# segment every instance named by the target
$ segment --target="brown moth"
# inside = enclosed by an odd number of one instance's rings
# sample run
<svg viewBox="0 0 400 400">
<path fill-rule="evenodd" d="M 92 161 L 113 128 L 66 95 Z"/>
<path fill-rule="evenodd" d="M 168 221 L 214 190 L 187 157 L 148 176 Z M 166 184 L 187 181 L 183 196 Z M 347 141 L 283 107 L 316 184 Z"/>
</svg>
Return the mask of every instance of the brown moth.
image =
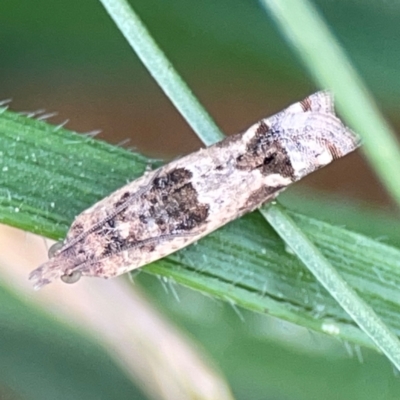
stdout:
<svg viewBox="0 0 400 400">
<path fill-rule="evenodd" d="M 327 92 L 318 92 L 274 115 L 258 122 L 242 133 L 228 137 L 220 142 L 174 161 L 139 178 L 114 192 L 76 217 L 64 241 L 49 250 L 49 260 L 31 273 L 29 278 L 33 281 L 35 288 L 39 288 L 59 278 L 68 283 L 76 282 L 81 276 L 110 278 L 140 267 L 170 254 L 192 243 L 229 222 L 273 199 L 290 184 L 354 150 L 359 146 L 359 138 L 342 123 L 335 115 L 332 96 Z"/>
</svg>

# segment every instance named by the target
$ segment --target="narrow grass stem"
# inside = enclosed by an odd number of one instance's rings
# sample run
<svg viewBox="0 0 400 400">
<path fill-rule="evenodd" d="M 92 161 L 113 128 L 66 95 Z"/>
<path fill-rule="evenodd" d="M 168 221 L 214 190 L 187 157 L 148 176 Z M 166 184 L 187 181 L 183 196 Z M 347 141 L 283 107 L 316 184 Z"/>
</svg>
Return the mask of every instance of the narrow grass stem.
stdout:
<svg viewBox="0 0 400 400">
<path fill-rule="evenodd" d="M 274 227 L 283 239 L 330 293 L 396 366 L 400 370 L 400 343 L 397 339 L 369 307 L 348 287 L 340 276 L 318 250 L 309 241 L 307 237 L 284 212 L 281 208 L 271 207 L 267 210 L 261 209 L 262 214 Z M 100 0 L 125 37 L 167 95 L 193 128 L 204 143 L 208 145 L 222 139 L 223 135 L 201 105 L 194 96 L 154 41 L 138 17 L 125 0 Z M 281 4 L 285 4 L 289 8 L 289 1 L 271 1 L 271 8 L 280 21 L 284 21 L 286 10 Z M 385 161 L 378 170 L 386 180 L 389 170 Z M 353 74 L 349 78 L 355 79 L 357 90 L 352 91 L 354 96 L 363 89 L 357 80 L 357 76 Z M 374 128 L 382 126 L 376 112 L 370 122 L 374 124 Z M 331 81 L 332 69 L 325 73 L 327 83 Z M 392 190 L 394 195 L 397 196 L 400 204 L 400 183 L 397 190 Z M 320 21 L 320 30 L 328 31 Z M 362 105 L 369 104 L 364 96 Z M 374 163 L 379 162 L 379 158 L 373 158 Z M 300 0 L 297 4 L 308 4 Z M 314 20 L 319 21 L 316 13 Z M 342 99 L 342 108 L 346 105 Z M 293 21 L 289 21 L 289 25 L 293 25 Z M 345 97 L 342 92 L 340 99 Z M 313 35 L 319 35 L 317 30 Z M 357 122 L 361 120 L 352 118 Z M 288 33 L 293 33 L 287 28 Z M 290 1 L 291 6 L 295 5 Z M 349 111 L 346 116 L 350 116 Z M 300 26 L 299 22 L 296 27 Z"/>
<path fill-rule="evenodd" d="M 283 210 L 281 206 L 277 205 L 268 209 L 264 207 L 259 210 L 274 228 L 290 248 L 307 267 L 318 280 L 329 292 L 358 325 L 373 341 L 377 346 L 400 371 L 400 342 L 398 338 L 382 321 L 376 314 L 372 308 L 363 301 L 341 276 L 322 255 L 316 247 Z"/>
</svg>

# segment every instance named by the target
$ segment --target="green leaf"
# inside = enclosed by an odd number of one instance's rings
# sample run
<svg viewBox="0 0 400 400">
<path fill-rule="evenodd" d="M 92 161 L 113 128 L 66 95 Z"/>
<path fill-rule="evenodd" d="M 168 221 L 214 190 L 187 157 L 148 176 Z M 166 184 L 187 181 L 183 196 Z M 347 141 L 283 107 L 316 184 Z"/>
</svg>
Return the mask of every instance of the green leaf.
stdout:
<svg viewBox="0 0 400 400">
<path fill-rule="evenodd" d="M 0 221 L 27 230 L 54 238 L 63 237 L 72 220 L 77 213 L 85 209 L 90 204 L 134 178 L 143 174 L 147 164 L 153 162 L 136 153 L 131 153 L 117 147 L 110 146 L 100 141 L 93 140 L 90 136 L 74 135 L 62 129 L 8 112 L 2 112 L 0 126 L 1 133 L 0 168 Z M 101 188 L 97 186 L 101 180 Z M 115 163 L 116 158 L 121 162 Z M 124 166 L 123 160 L 128 161 Z"/>
<path fill-rule="evenodd" d="M 163 276 L 192 288 L 252 310 L 277 316 L 315 330 L 334 334 L 340 338 L 371 346 L 370 342 L 332 298 L 290 252 L 258 213 L 254 213 L 232 223 L 203 239 L 198 243 L 142 269 L 148 272 Z M 0 204 L 1 220 L 11 225 L 57 239 L 63 237 L 74 216 L 127 181 L 140 175 L 146 167 L 147 159 L 140 155 L 60 128 L 56 129 L 48 124 L 5 111 L 0 116 L 0 167 L 3 171 L 0 176 Z M 396 332 L 400 334 L 400 325 L 398 288 L 400 281 L 400 251 L 373 240 L 338 227 L 293 213 L 292 218 L 355 289 Z"/>
</svg>

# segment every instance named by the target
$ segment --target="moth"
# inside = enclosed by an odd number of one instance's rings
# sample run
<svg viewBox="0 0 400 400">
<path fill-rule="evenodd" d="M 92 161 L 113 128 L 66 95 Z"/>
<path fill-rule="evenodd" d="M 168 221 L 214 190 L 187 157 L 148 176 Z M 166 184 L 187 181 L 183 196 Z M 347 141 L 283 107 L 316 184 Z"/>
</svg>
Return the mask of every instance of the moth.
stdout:
<svg viewBox="0 0 400 400">
<path fill-rule="evenodd" d="M 40 288 L 59 278 L 68 283 L 76 282 L 81 276 L 110 278 L 138 268 L 168 255 L 198 240 L 216 229 L 272 200 L 290 184 L 356 149 L 360 145 L 359 137 L 343 124 L 335 114 L 332 95 L 327 92 L 318 92 L 268 118 L 261 120 L 242 133 L 231 136 L 213 145 L 171 162 L 154 171 L 148 173 L 114 192 L 77 216 L 72 224 L 64 241 L 49 249 L 49 260 L 29 274 L 35 288 Z"/>
</svg>

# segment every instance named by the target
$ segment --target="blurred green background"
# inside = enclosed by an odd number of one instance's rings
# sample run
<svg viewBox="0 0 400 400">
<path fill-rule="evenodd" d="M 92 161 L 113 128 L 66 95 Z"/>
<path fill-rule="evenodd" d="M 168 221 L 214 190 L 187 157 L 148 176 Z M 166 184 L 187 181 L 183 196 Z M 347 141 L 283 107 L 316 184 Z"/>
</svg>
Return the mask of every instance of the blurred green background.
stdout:
<svg viewBox="0 0 400 400">
<path fill-rule="evenodd" d="M 51 121 L 58 122 L 69 119 L 68 128 L 82 132 L 100 129 L 102 137 L 116 144 L 131 138 L 130 145 L 149 155 L 171 158 L 197 149 L 201 144 L 148 74 L 98 2 L 94 0 L 65 3 L 23 0 L 17 3 L 8 1 L 3 4 L 0 17 L 1 97 L 13 99 L 12 109 L 33 111 L 42 108 L 60 113 Z M 242 130 L 258 119 L 270 114 L 316 90 L 299 63 L 278 33 L 269 17 L 256 1 L 223 0 L 216 2 L 209 0 L 200 2 L 183 0 L 137 0 L 131 2 L 165 52 L 226 134 Z M 357 1 L 317 1 L 316 2 L 352 60 L 393 123 L 397 125 L 396 117 L 400 88 L 396 75 L 399 58 L 397 35 L 399 8 L 395 2 L 361 4 Z M 376 203 L 386 203 L 388 199 L 366 166 L 355 154 L 340 163 L 311 176 L 307 183 L 324 190 L 330 189 Z"/>
<path fill-rule="evenodd" d="M 69 118 L 67 127 L 82 133 L 101 129 L 99 137 L 112 143 L 134 148 L 148 155 L 169 159 L 196 149 L 201 145 L 199 141 L 151 78 L 109 18 L 98 1 L 3 0 L 0 9 L 0 99 L 12 98 L 11 109 L 18 111 L 46 110 L 59 112 L 50 122 L 57 124 Z M 151 296 L 155 303 L 180 327 L 201 343 L 203 350 L 224 373 L 237 399 L 398 399 L 400 391 L 400 383 L 385 359 L 372 351 L 359 349 L 247 312 L 237 314 L 234 309 L 182 288 L 176 288 L 177 296 L 164 290 L 157 279 L 141 274 L 137 281 Z M 230 0 L 130 0 L 133 6 L 167 55 L 217 122 L 226 133 L 234 133 L 316 90 L 313 84 L 276 30 L 271 20 L 256 1 Z M 3 287 L 0 292 L 0 399 L 101 399 L 145 398 L 93 338 L 82 336 L 77 327 L 67 327 L 18 299 L 18 295 Z M 400 5 L 397 1 L 363 2 L 356 0 L 320 0 L 315 2 L 377 99 L 378 103 L 394 126 L 398 126 L 400 46 L 399 35 Z M 313 199 L 319 197 L 312 190 L 332 193 L 344 203 L 359 202 L 386 210 L 392 209 L 390 201 L 359 154 L 355 154 L 309 177 L 283 199 L 284 203 L 300 210 L 308 210 L 308 198 L 292 194 L 304 192 Z M 334 224 L 335 215 L 323 215 Z M 55 345 L 49 346 L 49 337 Z"/>
</svg>

